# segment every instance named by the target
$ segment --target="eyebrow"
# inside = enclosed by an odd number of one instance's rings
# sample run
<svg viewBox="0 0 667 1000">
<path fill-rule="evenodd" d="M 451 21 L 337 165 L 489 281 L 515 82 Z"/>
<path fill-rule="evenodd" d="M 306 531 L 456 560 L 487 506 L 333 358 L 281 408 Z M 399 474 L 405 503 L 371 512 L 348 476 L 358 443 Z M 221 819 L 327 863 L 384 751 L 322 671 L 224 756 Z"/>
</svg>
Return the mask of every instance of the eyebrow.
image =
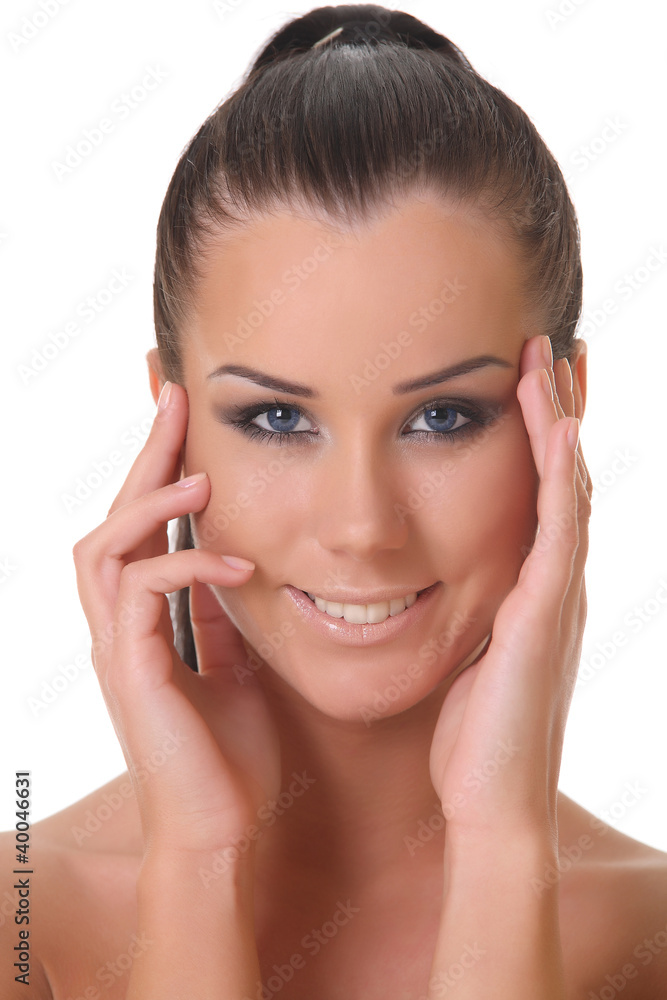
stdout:
<svg viewBox="0 0 667 1000">
<path fill-rule="evenodd" d="M 226 364 L 217 368 L 208 375 L 207 379 L 217 379 L 229 374 L 252 381 L 257 384 L 277 391 L 310 398 L 320 397 L 318 392 L 301 383 L 288 381 L 282 378 L 278 378 L 250 367 L 242 365 Z"/>
<path fill-rule="evenodd" d="M 480 355 L 411 380 L 399 383 L 392 388 L 395 395 L 411 393 L 472 372 L 485 367 L 494 366 L 506 368 L 514 368 L 510 361 L 493 355 Z M 225 364 L 217 368 L 208 375 L 207 379 L 218 379 L 228 374 L 251 381 L 257 384 L 277 391 L 308 398 L 319 398 L 319 393 L 305 384 L 285 380 L 245 365 Z"/>
<path fill-rule="evenodd" d="M 508 360 L 492 355 L 480 355 L 414 379 L 399 383 L 393 387 L 394 394 L 402 394 L 414 392 L 472 372 L 482 368 L 493 366 L 512 369 L 514 365 Z"/>
</svg>

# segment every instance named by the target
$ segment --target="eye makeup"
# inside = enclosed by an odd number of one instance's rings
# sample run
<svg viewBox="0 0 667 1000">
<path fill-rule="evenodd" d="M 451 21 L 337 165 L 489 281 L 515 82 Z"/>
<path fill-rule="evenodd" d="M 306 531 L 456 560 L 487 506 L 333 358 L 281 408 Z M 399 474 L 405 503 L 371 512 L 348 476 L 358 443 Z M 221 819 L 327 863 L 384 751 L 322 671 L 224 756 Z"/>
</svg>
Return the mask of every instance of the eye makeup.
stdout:
<svg viewBox="0 0 667 1000">
<path fill-rule="evenodd" d="M 310 444 L 320 435 L 317 427 L 298 427 L 303 423 L 314 423 L 303 408 L 289 401 L 275 397 L 248 404 L 238 404 L 216 407 L 216 417 L 221 423 L 229 425 L 251 439 L 271 445 L 297 444 L 301 446 Z M 413 437 L 420 442 L 450 443 L 475 433 L 498 419 L 502 412 L 502 406 L 486 401 L 448 397 L 435 399 L 424 404 L 404 423 L 401 438 Z M 425 420 L 426 429 L 404 430 L 420 420 Z"/>
</svg>

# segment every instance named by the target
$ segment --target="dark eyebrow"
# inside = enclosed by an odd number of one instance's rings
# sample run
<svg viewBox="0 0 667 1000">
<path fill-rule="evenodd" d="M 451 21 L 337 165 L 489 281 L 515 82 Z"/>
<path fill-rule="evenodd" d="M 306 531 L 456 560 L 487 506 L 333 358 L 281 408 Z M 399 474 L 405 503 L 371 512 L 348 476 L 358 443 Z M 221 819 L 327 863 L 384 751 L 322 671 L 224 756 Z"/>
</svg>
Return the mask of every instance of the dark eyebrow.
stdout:
<svg viewBox="0 0 667 1000">
<path fill-rule="evenodd" d="M 481 355 L 461 362 L 418 378 L 397 384 L 393 389 L 393 394 L 407 394 L 474 371 L 480 368 L 492 365 L 508 368 L 513 368 L 510 361 L 491 355 Z M 217 368 L 208 375 L 208 379 L 216 379 L 228 374 L 249 380 L 259 385 L 281 392 L 309 398 L 319 398 L 319 393 L 304 384 L 284 380 L 244 365 L 226 364 Z"/>
<path fill-rule="evenodd" d="M 247 366 L 241 365 L 228 364 L 218 367 L 206 377 L 212 379 L 219 378 L 226 374 L 231 374 L 251 381 L 263 386 L 277 391 L 310 398 L 319 398 L 319 393 L 304 384 L 296 382 L 288 382 Z"/>
<path fill-rule="evenodd" d="M 497 366 L 507 368 L 513 368 L 512 363 L 499 357 L 491 355 L 482 355 L 462 361 L 456 364 L 436 371 L 424 376 L 396 384 L 393 389 L 394 394 L 402 394 L 414 392 L 440 383 L 459 376 L 464 375 L 486 366 Z"/>
</svg>

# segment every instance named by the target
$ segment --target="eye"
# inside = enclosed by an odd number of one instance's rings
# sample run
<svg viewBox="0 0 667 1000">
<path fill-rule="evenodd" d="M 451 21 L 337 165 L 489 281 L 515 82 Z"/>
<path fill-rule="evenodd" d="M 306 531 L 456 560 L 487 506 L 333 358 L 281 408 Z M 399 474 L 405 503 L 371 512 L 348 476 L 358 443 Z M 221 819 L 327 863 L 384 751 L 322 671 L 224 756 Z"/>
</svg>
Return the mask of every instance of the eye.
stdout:
<svg viewBox="0 0 667 1000">
<path fill-rule="evenodd" d="M 273 404 L 266 400 L 250 406 L 233 407 L 225 420 L 252 439 L 270 444 L 282 445 L 291 441 L 302 443 L 311 439 L 311 434 L 316 436 L 318 432 L 296 406 L 274 399 Z"/>
<path fill-rule="evenodd" d="M 235 427 L 250 438 L 267 444 L 282 445 L 290 442 L 302 444 L 312 443 L 320 433 L 318 427 L 295 405 L 274 398 L 272 403 L 266 400 L 247 406 L 232 407 L 221 419 Z M 404 427 L 402 436 L 415 435 L 418 442 L 456 442 L 497 418 L 498 414 L 491 408 L 479 407 L 470 401 L 466 405 L 462 402 L 436 400 L 421 409 Z"/>
<path fill-rule="evenodd" d="M 249 423 L 269 432 L 279 433 L 300 433 L 313 428 L 309 426 L 299 426 L 304 422 L 308 424 L 307 420 L 296 407 L 279 404 L 271 407 L 257 414 Z"/>
<path fill-rule="evenodd" d="M 453 407 L 442 404 L 434 403 L 423 409 L 418 416 L 414 418 L 405 426 L 418 425 L 421 420 L 425 426 L 416 426 L 414 431 L 427 432 L 434 436 L 440 435 L 444 436 L 460 430 L 473 422 L 474 418 Z"/>
</svg>

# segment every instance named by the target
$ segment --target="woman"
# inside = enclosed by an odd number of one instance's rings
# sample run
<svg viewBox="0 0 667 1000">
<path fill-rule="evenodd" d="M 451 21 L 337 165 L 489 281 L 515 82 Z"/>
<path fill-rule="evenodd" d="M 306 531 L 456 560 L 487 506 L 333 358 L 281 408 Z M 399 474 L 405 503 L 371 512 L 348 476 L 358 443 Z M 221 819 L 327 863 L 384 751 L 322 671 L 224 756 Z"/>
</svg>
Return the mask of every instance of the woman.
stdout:
<svg viewBox="0 0 667 1000">
<path fill-rule="evenodd" d="M 661 997 L 667 980 L 666 856 L 609 828 L 557 790 L 562 739 L 581 649 L 590 482 L 577 437 L 586 397 L 586 346 L 574 336 L 582 302 L 577 220 L 558 167 L 523 111 L 477 75 L 453 44 L 407 14 L 361 5 L 321 8 L 289 23 L 264 47 L 239 90 L 208 119 L 180 158 L 158 225 L 155 301 L 158 346 L 147 359 L 158 410 L 153 428 L 106 520 L 74 548 L 80 596 L 90 626 L 95 666 L 129 771 L 34 830 L 40 879 L 34 888 L 30 984 L 36 997 L 374 997 L 547 998 Z M 84 817 L 107 801 L 114 814 L 92 836 Z M 179 517 L 179 552 L 168 552 L 167 522 Z M 7 996 L 22 995 L 13 969 L 2 985 Z M 175 637 L 165 595 L 178 593 Z"/>
</svg>

